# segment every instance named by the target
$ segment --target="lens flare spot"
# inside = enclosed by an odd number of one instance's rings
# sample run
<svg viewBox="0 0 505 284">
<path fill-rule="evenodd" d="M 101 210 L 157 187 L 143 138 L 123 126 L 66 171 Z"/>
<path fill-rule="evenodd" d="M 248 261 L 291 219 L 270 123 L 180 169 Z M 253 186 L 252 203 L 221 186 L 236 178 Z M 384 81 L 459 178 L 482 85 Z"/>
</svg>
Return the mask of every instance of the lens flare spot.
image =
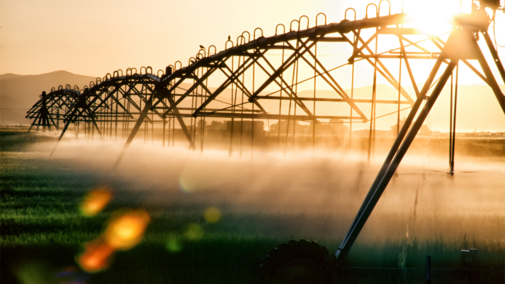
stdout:
<svg viewBox="0 0 505 284">
<path fill-rule="evenodd" d="M 146 228 L 150 221 L 150 216 L 143 210 L 132 210 L 121 214 L 111 220 L 105 232 L 105 239 L 109 245 L 118 250 L 126 250 L 131 248 L 138 244 L 142 239 Z"/>
<path fill-rule="evenodd" d="M 218 208 L 214 207 L 210 207 L 204 212 L 204 216 L 205 220 L 209 223 L 215 223 L 219 221 L 221 217 L 221 212 Z"/>
<path fill-rule="evenodd" d="M 55 279 L 55 284 L 85 284 L 88 277 L 88 276 L 89 275 L 78 268 L 73 266 L 71 267 L 67 267 L 61 270 L 56 274 Z"/>
<path fill-rule="evenodd" d="M 179 181 L 179 183 L 182 190 L 187 193 L 191 193 L 196 192 L 200 190 L 202 186 L 198 180 L 198 177 L 195 177 L 191 174 L 186 171 L 180 176 Z"/>
<path fill-rule="evenodd" d="M 179 184 L 182 190 L 187 193 L 195 193 L 205 191 L 220 186 L 222 181 L 220 177 L 223 174 L 219 167 L 215 165 L 217 164 L 203 162 L 197 159 L 195 159 L 187 162 L 184 168 L 179 177 Z"/>
<path fill-rule="evenodd" d="M 165 247 L 169 252 L 176 253 L 182 251 L 183 247 L 182 243 L 175 237 L 170 237 L 167 242 Z"/>
<path fill-rule="evenodd" d="M 203 230 L 200 225 L 196 224 L 197 223 L 192 223 L 187 226 L 184 234 L 187 239 L 190 240 L 198 240 L 202 238 L 203 236 Z"/>
<path fill-rule="evenodd" d="M 93 216 L 99 213 L 108 203 L 112 197 L 112 192 L 109 188 L 105 187 L 101 187 L 91 191 L 84 197 L 84 199 L 80 205 L 80 210 L 81 214 L 88 217 Z"/>
<path fill-rule="evenodd" d="M 76 260 L 80 267 L 85 271 L 91 273 L 95 273 L 103 270 L 109 267 L 112 256 L 114 252 L 114 248 L 102 239 L 97 240 L 89 243 L 85 246 L 85 251 L 76 258 Z"/>
</svg>

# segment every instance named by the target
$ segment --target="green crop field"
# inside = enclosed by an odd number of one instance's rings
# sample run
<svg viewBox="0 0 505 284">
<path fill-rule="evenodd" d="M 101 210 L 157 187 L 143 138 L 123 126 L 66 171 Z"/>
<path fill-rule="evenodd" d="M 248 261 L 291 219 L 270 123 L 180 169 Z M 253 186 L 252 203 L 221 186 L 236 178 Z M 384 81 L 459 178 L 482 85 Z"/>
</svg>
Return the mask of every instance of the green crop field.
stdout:
<svg viewBox="0 0 505 284">
<path fill-rule="evenodd" d="M 0 158 L 1 188 L 0 195 L 1 217 L 0 255 L 1 259 L 1 283 L 265 283 L 264 275 L 258 269 L 261 259 L 278 244 L 294 239 L 315 240 L 334 253 L 344 236 L 378 168 L 376 164 L 369 165 L 337 153 L 330 153 L 338 158 L 290 158 L 289 162 L 259 153 L 254 159 L 215 158 L 223 153 L 202 154 L 155 148 L 143 150 L 142 145 L 133 146 L 116 172 L 111 169 L 120 144 L 93 142 L 60 143 L 54 157 L 48 158 L 56 139 L 50 135 L 31 135 L 20 148 L 23 132 L 10 129 L 1 131 Z M 421 166 L 405 166 L 392 181 L 343 265 L 334 275 L 333 283 L 425 283 L 425 263 L 427 254 L 432 258 L 432 283 L 505 283 L 505 187 L 503 181 L 503 158 L 484 162 L 472 160 L 462 163 L 462 174 L 449 178 L 434 165 L 435 157 Z M 116 252 L 108 268 L 96 273 L 83 273 L 75 260 L 87 244 L 102 234 L 112 213 L 124 208 L 143 209 L 152 217 L 142 241 L 130 250 Z M 80 213 L 79 206 L 87 192 L 103 185 L 113 189 L 114 198 L 97 216 L 87 217 Z M 461 249 L 478 248 L 478 253 L 470 269 L 461 269 Z M 218 208 L 221 217 L 211 223 L 203 216 L 208 208 Z"/>
</svg>

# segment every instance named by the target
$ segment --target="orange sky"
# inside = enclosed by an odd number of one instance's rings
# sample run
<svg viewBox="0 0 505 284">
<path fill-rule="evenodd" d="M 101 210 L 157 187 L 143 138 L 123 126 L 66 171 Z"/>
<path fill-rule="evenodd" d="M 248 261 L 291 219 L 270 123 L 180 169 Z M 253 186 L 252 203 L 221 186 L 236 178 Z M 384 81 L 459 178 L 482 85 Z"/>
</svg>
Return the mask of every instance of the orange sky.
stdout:
<svg viewBox="0 0 505 284">
<path fill-rule="evenodd" d="M 366 4 L 371 0 L 350 1 L 320 0 L 307 1 L 295 0 L 259 0 L 247 5 L 240 1 L 225 0 L 205 1 L 177 1 L 155 0 L 136 1 L 128 0 L 92 0 L 84 1 L 50 0 L 43 1 L 29 0 L 1 0 L 0 7 L 0 74 L 10 73 L 23 74 L 39 74 L 59 70 L 66 70 L 80 75 L 101 76 L 120 68 L 152 66 L 154 70 L 162 69 L 180 59 L 186 65 L 189 57 L 194 56 L 201 45 L 208 46 L 214 44 L 220 50 L 224 49 L 224 44 L 229 34 L 234 39 L 245 30 L 252 31 L 257 27 L 264 28 L 266 36 L 273 34 L 275 26 L 279 23 L 288 24 L 292 20 L 306 14 L 313 22 L 317 13 L 326 12 L 329 22 L 338 22 L 343 19 L 345 8 L 354 7 L 358 12 L 358 18 L 364 18 Z M 419 11 L 430 7 L 430 3 L 444 3 L 443 11 L 458 7 L 461 0 L 433 1 L 404 0 L 405 11 Z M 500 43 L 505 44 L 505 14 L 498 12 L 498 24 L 503 23 L 496 33 L 502 35 Z M 401 12 L 402 0 L 392 0 L 392 13 Z M 470 0 L 462 0 L 464 10 L 469 7 Z M 505 49 L 501 48 L 500 53 L 505 55 Z"/>
<path fill-rule="evenodd" d="M 119 68 L 151 66 L 156 70 L 180 60 L 186 64 L 189 57 L 194 56 L 201 45 L 208 46 L 213 44 L 222 50 L 229 34 L 234 38 L 246 30 L 251 31 L 260 26 L 271 34 L 279 22 L 287 24 L 293 19 L 305 14 L 313 18 L 318 12 L 325 11 L 335 22 L 343 17 L 344 1 L 317 0 L 313 1 L 287 0 L 278 1 L 266 0 L 259 0 L 247 5 L 240 1 L 225 0 L 211 1 L 183 1 L 149 0 L 142 1 L 120 0 L 101 0 L 79 1 L 57 0 L 42 1 L 30 0 L 1 0 L 1 62 L 0 73 L 37 74 L 58 70 L 67 70 L 74 73 L 93 76 L 102 76 Z"/>
</svg>

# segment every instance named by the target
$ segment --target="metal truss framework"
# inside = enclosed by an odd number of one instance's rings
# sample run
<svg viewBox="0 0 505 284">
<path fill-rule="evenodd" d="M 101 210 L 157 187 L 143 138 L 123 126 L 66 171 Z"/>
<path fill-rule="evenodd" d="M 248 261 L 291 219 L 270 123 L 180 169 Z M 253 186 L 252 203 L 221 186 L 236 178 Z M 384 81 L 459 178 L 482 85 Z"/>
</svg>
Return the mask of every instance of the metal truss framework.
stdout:
<svg viewBox="0 0 505 284">
<path fill-rule="evenodd" d="M 64 114 L 72 109 L 81 94 L 78 87 L 71 88 L 71 86 L 67 84 L 64 88 L 61 84 L 57 90 L 53 87 L 48 95 L 44 91 L 40 97 L 40 98 L 28 112 L 26 118 L 35 119 L 30 128 L 30 129 L 34 126 L 48 128 L 54 127 L 59 130 L 59 121 L 63 119 Z M 60 115 L 60 109 L 62 112 Z"/>
<path fill-rule="evenodd" d="M 245 32 L 237 38 L 237 45 L 217 54 L 206 56 L 206 51 L 202 49 L 188 67 L 181 68 L 163 78 L 153 95 L 150 110 L 161 109 L 165 115 L 175 117 L 186 135 L 191 148 L 195 148 L 195 132 L 189 134 L 183 118 L 191 118 L 191 130 L 196 131 L 194 125 L 197 117 L 214 117 L 229 118 L 242 120 L 268 119 L 293 121 L 308 121 L 312 123 L 313 141 L 315 140 L 315 125 L 321 119 L 334 119 L 343 123 L 348 121 L 352 127 L 353 122 L 371 122 L 371 133 L 374 133 L 375 121 L 378 117 L 374 107 L 378 104 L 412 105 L 415 101 L 383 63 L 383 59 L 402 58 L 401 55 L 380 58 L 376 56 L 402 49 L 398 48 L 380 53 L 368 46 L 377 36 L 378 28 L 400 22 L 406 16 L 397 15 L 354 21 L 345 20 L 337 24 L 317 25 L 317 20 L 325 15 L 320 13 L 316 18 L 316 27 L 300 30 L 304 16 L 290 24 L 291 31 L 267 38 L 260 36 L 250 41 L 250 34 Z M 374 69 L 373 93 L 371 98 L 354 98 L 352 88 L 350 94 L 341 85 L 332 73 L 348 64 L 329 66 L 328 62 L 324 62 L 324 57 L 317 57 L 318 46 L 326 45 L 327 49 L 334 49 L 340 46 L 352 46 L 354 50 L 349 61 L 354 73 L 354 64 L 361 61 L 371 64 Z M 378 73 L 399 92 L 398 98 L 390 99 L 378 99 L 376 91 Z M 344 104 L 348 106 L 346 111 L 334 111 L 327 115 L 317 115 L 316 106 L 321 103 Z M 335 93 L 333 97 L 318 96 L 316 89 L 318 80 Z M 298 92 L 298 85 L 310 83 L 314 90 L 312 96 L 302 95 Z M 375 28 L 377 33 L 368 38 L 364 37 L 360 30 Z M 132 141 L 144 116 L 141 116 L 125 147 Z M 368 117 L 362 108 L 363 103 L 373 110 Z M 310 76 L 303 78 L 299 76 L 302 69 L 309 70 Z M 420 47 L 421 43 L 409 42 L 405 46 Z M 171 107 L 167 109 L 160 105 L 166 99 Z M 216 88 L 210 88 L 208 82 L 212 80 Z M 278 25 L 276 30 L 285 30 L 284 25 Z M 352 31 L 351 37 L 344 35 Z M 287 100 L 288 107 L 282 105 Z M 275 108 L 270 102 L 275 101 Z M 427 56 L 416 56 L 421 59 Z M 408 58 L 404 53 L 403 58 Z"/>
<path fill-rule="evenodd" d="M 124 76 L 122 70 L 115 71 L 113 75 L 108 74 L 103 78 L 97 78 L 95 82 L 90 82 L 89 87 L 85 86 L 82 93 L 76 85 L 72 90 L 68 84 L 65 88 L 60 85 L 57 90 L 53 88 L 49 94 L 43 93 L 39 101 L 28 111 L 27 118 L 35 119 L 29 131 L 33 126 L 54 127 L 59 130 L 59 121 L 64 124 L 59 137 L 60 141 L 71 124 L 75 124 L 76 132 L 79 132 L 79 125 L 86 136 L 93 137 L 95 131 L 101 136 L 110 138 L 125 137 L 129 134 L 130 129 L 129 125 L 136 121 L 153 90 L 160 80 L 159 76 L 153 75 L 150 67 L 142 67 L 139 75 L 136 69 L 128 68 Z M 146 118 L 146 127 L 162 121 L 160 113 L 154 112 L 151 116 Z"/>
<path fill-rule="evenodd" d="M 133 74 L 128 69 L 126 77 L 118 71 L 112 76 L 109 74 L 101 81 L 97 79 L 97 84 L 91 86 L 81 94 L 71 110 L 65 114 L 64 120 L 65 124 L 60 139 L 62 138 L 66 130 L 71 123 L 85 122 L 89 129 L 92 124 L 99 133 L 109 137 L 117 137 L 119 128 L 123 136 L 127 133 L 128 125 L 133 120 L 139 115 L 153 91 L 160 78 L 149 73 L 143 74 Z M 154 119 L 152 116 L 146 118 L 147 122 L 153 125 Z M 161 113 L 153 112 L 161 117 Z"/>
<path fill-rule="evenodd" d="M 456 17 L 453 30 L 438 36 L 425 33 L 411 26 L 413 20 L 406 14 L 380 16 L 380 7 L 370 3 L 367 7 L 367 17 L 360 20 L 345 19 L 339 23 L 327 23 L 325 14 L 316 15 L 316 26 L 309 28 L 309 19 L 305 16 L 291 22 L 288 33 L 283 25 L 278 25 L 274 36 L 264 37 L 262 29 L 256 29 L 252 35 L 245 31 L 234 43 L 229 39 L 225 50 L 217 53 L 215 47 L 201 48 L 196 57 L 189 60 L 188 66 L 183 68 L 181 62 L 168 66 L 166 72 L 159 77 L 146 73 L 142 75 L 133 73 L 108 75 L 104 79 L 82 93 L 64 89 L 56 90 L 45 96 L 29 111 L 29 118 L 35 118 L 34 125 L 50 125 L 62 117 L 54 109 L 64 108 L 64 125 L 60 140 L 70 123 L 86 122 L 90 131 L 91 123 L 102 135 L 117 136 L 118 123 L 123 123 L 122 130 L 126 143 L 115 167 L 119 164 L 128 147 L 143 124 L 158 122 L 163 124 L 163 141 L 167 124 L 174 129 L 176 120 L 185 136 L 191 149 L 196 149 L 197 127 L 205 127 L 205 123 L 198 124 L 197 118 L 220 118 L 231 119 L 232 132 L 235 119 L 242 121 L 269 120 L 288 121 L 304 121 L 310 123 L 315 137 L 315 125 L 321 121 L 330 119 L 339 123 L 349 123 L 352 132 L 352 123 L 369 123 L 369 156 L 373 146 L 376 120 L 386 115 L 397 114 L 406 109 L 410 111 L 379 173 L 336 255 L 338 261 L 344 259 L 445 85 L 459 65 L 464 65 L 490 86 L 505 115 L 505 98 L 482 51 L 488 52 L 501 78 L 505 83 L 505 70 L 488 33 L 489 18 L 478 13 Z M 368 98 L 354 96 L 354 69 L 356 64 L 364 64 L 372 70 L 372 92 Z M 342 46 L 349 48 L 348 61 L 340 65 L 317 52 L 323 50 L 335 50 Z M 415 59 L 433 63 L 430 73 L 423 81 L 416 77 Z M 343 88 L 337 73 L 341 68 L 349 68 L 352 75 L 351 91 Z M 377 91 L 378 80 L 385 81 L 398 92 L 396 98 L 387 97 Z M 404 72 L 414 92 L 409 93 L 402 85 Z M 380 105 L 393 105 L 396 110 L 388 113 L 381 110 Z M 332 96 L 322 95 L 317 90 L 323 88 L 331 89 Z M 322 113 L 322 104 L 331 104 L 330 113 Z M 375 6 L 376 17 L 368 18 L 368 9 Z M 391 63 L 399 67 L 397 75 L 390 69 Z M 477 36 L 482 36 L 486 44 L 479 45 Z M 311 86 L 312 91 L 298 91 L 307 85 Z M 128 126 L 128 122 L 136 122 L 132 130 Z M 387 48 L 380 48 L 382 42 L 388 42 Z M 318 24 L 317 20 L 322 18 L 325 24 Z M 307 23 L 306 29 L 301 28 L 303 22 Z"/>
<path fill-rule="evenodd" d="M 335 255 L 338 261 L 342 262 L 356 239 L 406 153 L 447 82 L 457 67 L 460 61 L 466 65 L 480 77 L 486 84 L 490 86 L 502 110 L 505 115 L 505 97 L 478 43 L 478 35 L 481 34 L 484 38 L 488 49 L 502 79 L 505 83 L 505 70 L 488 33 L 489 22 L 486 16 L 477 13 L 470 15 L 465 15 L 455 18 L 455 27 L 451 32 L 446 43 L 436 36 L 429 39 L 441 50 L 427 79 L 421 89 L 417 94 L 417 98 L 391 149 L 358 212 L 347 234 Z M 483 74 L 469 62 L 470 60 L 478 62 Z M 441 72 L 440 77 L 436 76 Z"/>
</svg>

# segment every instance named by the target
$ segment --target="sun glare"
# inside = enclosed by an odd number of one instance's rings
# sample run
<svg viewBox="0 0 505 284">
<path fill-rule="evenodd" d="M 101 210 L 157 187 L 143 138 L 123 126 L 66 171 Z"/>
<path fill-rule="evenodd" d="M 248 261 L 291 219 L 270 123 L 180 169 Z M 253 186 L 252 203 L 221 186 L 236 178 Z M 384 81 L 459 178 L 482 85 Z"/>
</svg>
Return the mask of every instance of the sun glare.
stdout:
<svg viewBox="0 0 505 284">
<path fill-rule="evenodd" d="M 461 8 L 460 1 L 445 1 L 427 0 L 425 1 L 420 1 L 410 2 L 408 6 L 406 2 L 405 12 L 409 14 L 413 19 L 418 28 L 423 32 L 432 35 L 450 31 L 452 27 L 452 20 L 454 16 L 461 13 Z"/>
</svg>

